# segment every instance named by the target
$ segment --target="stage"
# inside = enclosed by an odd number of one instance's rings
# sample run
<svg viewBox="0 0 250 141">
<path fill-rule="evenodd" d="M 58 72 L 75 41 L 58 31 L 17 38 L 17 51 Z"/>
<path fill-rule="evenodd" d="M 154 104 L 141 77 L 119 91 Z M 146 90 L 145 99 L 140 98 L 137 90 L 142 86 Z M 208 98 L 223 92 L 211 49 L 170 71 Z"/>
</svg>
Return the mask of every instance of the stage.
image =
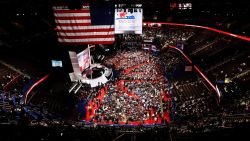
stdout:
<svg viewBox="0 0 250 141">
<path fill-rule="evenodd" d="M 99 64 L 91 64 L 90 67 L 85 69 L 81 74 L 77 75 L 76 76 L 80 82 L 90 84 L 92 88 L 93 87 L 96 87 L 102 84 L 105 84 L 112 78 L 113 74 L 112 69 L 110 69 L 103 65 Z"/>
</svg>

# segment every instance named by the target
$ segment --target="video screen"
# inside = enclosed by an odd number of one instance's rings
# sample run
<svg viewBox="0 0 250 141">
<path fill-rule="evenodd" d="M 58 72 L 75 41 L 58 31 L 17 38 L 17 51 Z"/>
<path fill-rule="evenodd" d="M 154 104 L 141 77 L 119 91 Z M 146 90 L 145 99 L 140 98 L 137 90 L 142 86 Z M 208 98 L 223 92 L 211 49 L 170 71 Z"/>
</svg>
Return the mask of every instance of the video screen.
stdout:
<svg viewBox="0 0 250 141">
<path fill-rule="evenodd" d="M 142 34 L 142 18 L 143 12 L 142 8 L 138 7 L 130 8 L 122 8 L 116 7 L 115 10 L 115 34 L 132 33 L 138 34 Z"/>
<path fill-rule="evenodd" d="M 86 48 L 85 50 L 77 54 L 78 61 L 80 69 L 81 72 L 87 68 L 88 66 L 89 68 L 91 61 L 90 63 L 91 60 L 90 59 L 89 48 Z"/>
<path fill-rule="evenodd" d="M 55 60 L 51 60 L 52 63 L 52 67 L 63 67 L 62 62 L 62 61 Z"/>
</svg>

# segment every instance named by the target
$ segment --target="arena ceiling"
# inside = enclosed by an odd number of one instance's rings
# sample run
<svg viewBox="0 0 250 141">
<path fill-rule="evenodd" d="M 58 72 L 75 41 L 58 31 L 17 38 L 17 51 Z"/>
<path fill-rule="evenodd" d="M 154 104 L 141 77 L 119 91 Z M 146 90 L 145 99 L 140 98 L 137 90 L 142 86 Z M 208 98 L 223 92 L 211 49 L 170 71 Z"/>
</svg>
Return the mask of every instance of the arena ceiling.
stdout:
<svg viewBox="0 0 250 141">
<path fill-rule="evenodd" d="M 53 13 L 51 8 L 52 4 L 58 3 L 62 2 L 74 5 L 81 5 L 82 2 L 86 2 L 101 3 L 105 2 L 116 3 L 142 3 L 144 10 L 144 16 L 149 18 L 143 21 L 148 21 L 152 20 L 154 16 L 159 16 L 158 21 L 167 21 L 167 18 L 171 17 L 176 17 L 180 19 L 197 19 L 201 17 L 205 17 L 207 19 L 216 19 L 214 14 L 218 13 L 223 12 L 225 16 L 229 14 L 227 12 L 236 13 L 233 18 L 237 18 L 241 16 L 241 20 L 247 20 L 249 16 L 250 12 L 250 1 L 244 0 L 0 0 L 0 18 L 1 16 L 0 31 L 1 31 L 0 35 L 2 38 L 0 38 L 0 47 L 8 41 L 4 38 L 7 37 L 7 34 L 12 35 L 16 35 L 16 31 L 12 33 L 6 29 L 10 26 L 15 27 L 20 30 L 22 29 L 19 23 L 24 21 L 28 22 L 32 24 L 34 21 L 34 19 L 41 20 L 41 24 L 47 26 L 46 32 L 42 34 L 38 34 L 38 39 L 43 39 L 40 37 L 47 37 L 52 34 L 54 21 Z M 171 2 L 184 2 L 182 3 L 191 2 L 193 5 L 193 10 L 187 14 L 183 13 L 178 14 L 180 11 L 170 11 L 169 6 Z M 8 46 L 19 45 L 19 41 L 22 42 L 31 42 L 29 41 L 36 37 L 27 37 L 24 41 L 21 37 L 16 44 L 12 39 L 8 44 Z M 192 22 L 186 21 L 174 20 L 172 21 L 177 22 L 190 23 L 201 24 L 197 20 Z M 208 12 L 201 14 L 206 14 L 211 17 L 206 17 L 203 15 L 199 15 L 202 12 Z M 225 17 L 219 17 L 225 21 Z M 203 24 L 204 23 L 209 23 L 201 20 Z M 194 15 L 198 15 L 198 16 L 194 17 Z"/>
<path fill-rule="evenodd" d="M 1 0 L 0 3 L 0 16 L 3 17 L 7 17 L 14 14 L 22 12 L 27 13 L 38 12 L 42 14 L 47 15 L 47 11 L 51 9 L 51 5 L 55 3 L 60 3 L 62 2 L 77 6 L 84 2 L 103 3 L 101 2 L 122 3 L 142 3 L 144 8 L 144 11 L 146 15 L 152 13 L 158 12 L 163 15 L 166 13 L 169 14 L 173 14 L 169 12 L 170 3 L 174 2 L 179 3 L 184 2 L 182 3 L 186 3 L 191 2 L 193 6 L 193 12 L 194 10 L 197 14 L 197 11 L 207 10 L 219 12 L 233 12 L 237 13 L 238 11 L 242 11 L 245 13 L 250 13 L 249 8 L 250 10 L 250 1 L 244 0 Z M 194 14 L 196 13 L 191 13 Z"/>
<path fill-rule="evenodd" d="M 6 9 L 12 9 L 13 11 L 13 7 L 19 9 L 17 8 L 23 9 L 21 8 L 36 7 L 42 7 L 51 4 L 60 2 L 64 2 L 74 4 L 79 4 L 83 2 L 92 2 L 96 3 L 101 2 L 123 3 L 141 3 L 146 7 L 161 7 L 168 6 L 170 2 L 174 2 L 181 3 L 181 2 L 185 3 L 190 2 L 196 5 L 211 7 L 223 6 L 240 7 L 250 7 L 248 4 L 250 3 L 249 1 L 245 0 L 1 0 L 0 3 L 1 8 Z"/>
</svg>

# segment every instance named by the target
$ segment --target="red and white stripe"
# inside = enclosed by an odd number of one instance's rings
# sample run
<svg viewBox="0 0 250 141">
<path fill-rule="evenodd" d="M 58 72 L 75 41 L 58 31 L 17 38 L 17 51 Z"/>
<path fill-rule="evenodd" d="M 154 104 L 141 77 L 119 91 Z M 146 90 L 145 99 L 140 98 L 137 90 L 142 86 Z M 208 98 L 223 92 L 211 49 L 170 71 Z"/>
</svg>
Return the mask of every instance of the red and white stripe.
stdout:
<svg viewBox="0 0 250 141">
<path fill-rule="evenodd" d="M 71 10 L 66 7 L 61 6 L 53 7 L 55 19 L 57 33 L 58 37 L 58 41 L 61 43 L 72 44 L 110 44 L 114 43 L 115 39 L 114 32 L 114 25 L 91 25 L 91 20 L 89 6 L 83 6 L 82 9 L 78 10 Z"/>
</svg>

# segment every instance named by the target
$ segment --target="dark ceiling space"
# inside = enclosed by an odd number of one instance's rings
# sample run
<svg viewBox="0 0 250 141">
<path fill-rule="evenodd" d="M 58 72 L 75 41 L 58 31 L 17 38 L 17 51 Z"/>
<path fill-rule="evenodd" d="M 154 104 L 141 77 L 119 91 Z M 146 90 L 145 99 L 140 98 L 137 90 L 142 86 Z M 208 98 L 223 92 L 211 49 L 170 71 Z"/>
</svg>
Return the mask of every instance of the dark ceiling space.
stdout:
<svg viewBox="0 0 250 141">
<path fill-rule="evenodd" d="M 76 8 L 80 6 L 84 2 L 100 3 L 104 2 L 117 3 L 142 3 L 144 8 L 144 15 L 149 18 L 153 16 L 158 15 L 163 22 L 166 18 L 170 16 L 175 15 L 176 11 L 169 11 L 170 3 L 185 3 L 192 2 L 192 15 L 199 15 L 203 11 L 210 11 L 210 16 L 213 16 L 213 13 L 218 13 L 219 16 L 221 12 L 223 16 L 228 14 L 226 13 L 233 13 L 234 15 L 238 15 L 243 18 L 249 18 L 245 16 L 249 15 L 250 2 L 245 0 L 154 0 L 156 1 L 148 0 L 92 0 L 84 0 L 86 1 L 80 0 L 1 0 L 0 5 L 0 16 L 3 18 L 10 18 L 18 14 L 31 15 L 39 14 L 38 15 L 48 18 L 46 19 L 51 18 L 52 14 L 51 13 L 51 5 L 58 3 L 65 3 L 71 6 Z"/>
<path fill-rule="evenodd" d="M 174 22 L 204 25 L 214 27 L 218 24 L 224 25 L 223 23 L 233 25 L 228 28 L 222 26 L 217 28 L 239 34 L 247 34 L 247 32 L 250 27 L 249 23 L 250 5 L 250 1 L 240 0 L 154 0 L 156 1 L 148 0 L 88 0 L 84 1 L 80 0 L 0 0 L 0 15 L 1 19 L 0 28 L 0 49 L 11 49 L 15 47 L 22 50 L 23 46 L 33 50 L 35 45 L 37 49 L 45 50 L 44 49 L 52 50 L 50 46 L 56 45 L 56 38 L 54 30 L 55 26 L 53 12 L 51 8 L 53 4 L 60 3 L 65 3 L 76 9 L 82 2 L 103 3 L 128 3 L 126 4 L 135 3 L 143 3 L 143 9 L 144 21 L 163 22 Z M 170 3 L 188 3 L 192 2 L 192 10 L 170 10 Z M 244 32 L 240 29 L 243 28 Z"/>
</svg>

